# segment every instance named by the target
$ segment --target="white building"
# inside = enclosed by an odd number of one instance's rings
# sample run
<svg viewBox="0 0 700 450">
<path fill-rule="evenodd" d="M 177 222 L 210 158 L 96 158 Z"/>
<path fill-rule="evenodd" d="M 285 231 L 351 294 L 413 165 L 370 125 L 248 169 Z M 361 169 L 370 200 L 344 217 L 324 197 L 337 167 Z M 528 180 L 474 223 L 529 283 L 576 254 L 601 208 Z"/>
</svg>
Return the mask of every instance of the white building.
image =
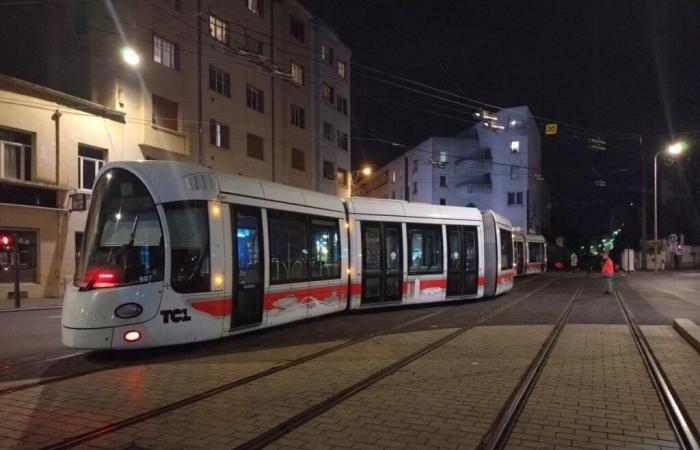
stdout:
<svg viewBox="0 0 700 450">
<path fill-rule="evenodd" d="M 459 206 L 473 206 L 483 209 L 491 209 L 508 218 L 515 227 L 530 233 L 541 233 L 548 223 L 545 195 L 545 188 L 541 172 L 541 148 L 539 131 L 528 106 L 503 109 L 495 114 L 496 119 L 482 122 L 453 137 L 431 137 L 376 171 L 359 185 L 356 194 L 370 197 L 403 199 L 410 201 Z"/>
</svg>

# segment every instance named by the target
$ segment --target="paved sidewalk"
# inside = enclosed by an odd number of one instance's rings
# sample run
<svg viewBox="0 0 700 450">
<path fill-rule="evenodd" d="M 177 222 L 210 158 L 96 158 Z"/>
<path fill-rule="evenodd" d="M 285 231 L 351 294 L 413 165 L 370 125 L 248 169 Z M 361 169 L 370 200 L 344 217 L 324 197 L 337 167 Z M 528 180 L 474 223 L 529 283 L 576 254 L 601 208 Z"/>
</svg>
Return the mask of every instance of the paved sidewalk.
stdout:
<svg viewBox="0 0 700 450">
<path fill-rule="evenodd" d="M 0 300 L 0 312 L 13 312 L 29 310 L 50 309 L 62 308 L 63 298 L 23 298 L 20 303 L 21 307 L 15 309 L 14 300 Z"/>
</svg>

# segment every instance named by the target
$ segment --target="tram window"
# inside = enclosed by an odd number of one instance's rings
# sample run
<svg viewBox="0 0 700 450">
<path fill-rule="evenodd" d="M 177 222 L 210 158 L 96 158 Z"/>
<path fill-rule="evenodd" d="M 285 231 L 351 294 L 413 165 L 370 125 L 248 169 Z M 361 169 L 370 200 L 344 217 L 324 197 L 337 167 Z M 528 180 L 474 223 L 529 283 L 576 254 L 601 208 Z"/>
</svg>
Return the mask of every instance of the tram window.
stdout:
<svg viewBox="0 0 700 450">
<path fill-rule="evenodd" d="M 543 262 L 542 255 L 542 249 L 543 245 L 540 243 L 534 243 L 528 242 L 528 248 L 529 258 L 528 262 Z"/>
<path fill-rule="evenodd" d="M 270 283 L 277 284 L 299 281 L 306 281 L 308 277 L 308 267 L 309 249 L 307 241 L 307 225 L 306 216 L 301 214 L 275 210 L 268 210 L 268 220 L 270 248 Z"/>
<path fill-rule="evenodd" d="M 441 273 L 443 265 L 442 256 L 442 227 L 438 225 L 429 225 L 407 224 L 410 257 L 409 268 L 409 274 L 418 274 Z"/>
<path fill-rule="evenodd" d="M 340 266 L 341 265 L 339 227 L 338 220 L 330 220 L 310 217 L 311 245 L 311 279 L 327 279 L 340 277 Z"/>
<path fill-rule="evenodd" d="M 185 201 L 168 203 L 164 205 L 170 238 L 171 260 L 171 286 L 176 292 L 185 293 L 210 291 L 209 242 L 208 207 L 206 201 Z"/>
<path fill-rule="evenodd" d="M 513 247 L 512 234 L 509 230 L 499 229 L 500 234 L 501 248 L 501 270 L 506 270 L 513 269 Z"/>
</svg>

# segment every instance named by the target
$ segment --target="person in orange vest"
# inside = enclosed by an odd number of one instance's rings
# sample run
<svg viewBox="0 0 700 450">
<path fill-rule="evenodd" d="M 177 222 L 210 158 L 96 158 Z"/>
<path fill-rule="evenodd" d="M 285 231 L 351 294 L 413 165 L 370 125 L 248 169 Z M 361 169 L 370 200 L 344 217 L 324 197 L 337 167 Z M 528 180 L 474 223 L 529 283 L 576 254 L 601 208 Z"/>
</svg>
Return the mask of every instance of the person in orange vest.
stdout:
<svg viewBox="0 0 700 450">
<path fill-rule="evenodd" d="M 612 280 L 614 276 L 614 264 L 612 260 L 607 253 L 604 253 L 602 257 L 602 265 L 601 272 L 602 276 L 606 279 L 607 285 L 607 290 L 603 293 L 607 294 L 611 294 L 613 289 L 613 284 Z"/>
</svg>

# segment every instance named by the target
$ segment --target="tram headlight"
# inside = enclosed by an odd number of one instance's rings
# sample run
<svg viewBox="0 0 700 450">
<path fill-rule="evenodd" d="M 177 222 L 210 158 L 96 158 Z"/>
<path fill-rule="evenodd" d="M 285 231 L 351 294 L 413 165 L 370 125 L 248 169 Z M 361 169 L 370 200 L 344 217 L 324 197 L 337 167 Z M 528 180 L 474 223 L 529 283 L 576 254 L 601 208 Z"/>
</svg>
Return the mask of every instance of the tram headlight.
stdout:
<svg viewBox="0 0 700 450">
<path fill-rule="evenodd" d="M 134 342 L 138 341 L 141 337 L 141 332 L 140 332 L 136 330 L 131 330 L 124 333 L 124 340 L 128 342 Z"/>
<path fill-rule="evenodd" d="M 115 309 L 115 315 L 120 318 L 127 319 L 136 317 L 140 315 L 143 310 L 142 306 L 136 303 L 127 303 L 122 305 L 121 305 Z"/>
</svg>

